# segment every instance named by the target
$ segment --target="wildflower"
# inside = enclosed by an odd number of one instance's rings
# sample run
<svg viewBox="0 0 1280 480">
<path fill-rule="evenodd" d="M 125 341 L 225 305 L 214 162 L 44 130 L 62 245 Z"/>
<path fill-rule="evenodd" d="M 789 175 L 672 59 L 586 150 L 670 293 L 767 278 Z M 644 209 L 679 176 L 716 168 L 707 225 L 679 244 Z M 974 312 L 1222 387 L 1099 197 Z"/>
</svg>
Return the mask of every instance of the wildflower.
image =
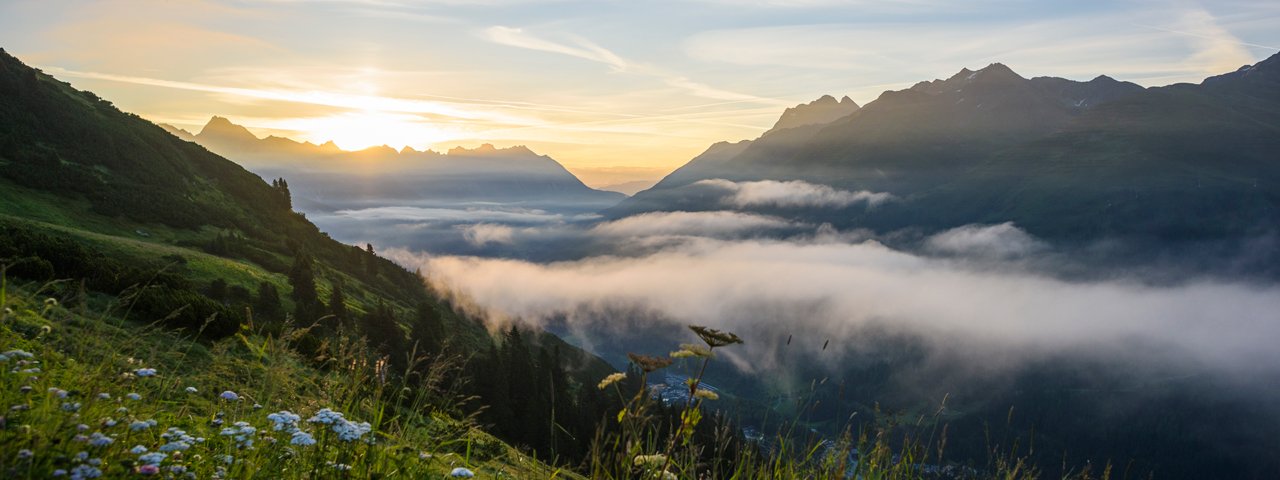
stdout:
<svg viewBox="0 0 1280 480">
<path fill-rule="evenodd" d="M 81 403 L 77 402 L 65 402 L 61 404 L 61 410 L 69 412 L 74 412 L 78 411 L 81 407 Z"/>
<path fill-rule="evenodd" d="M 6 361 L 11 358 L 17 358 L 30 359 L 34 358 L 34 355 L 30 353 L 19 349 L 15 349 L 4 352 L 3 355 L 5 359 L 1 361 Z"/>
<path fill-rule="evenodd" d="M 89 456 L 88 452 L 84 451 L 80 451 L 82 452 L 78 452 L 75 456 L 76 461 L 80 462 L 84 462 L 88 460 Z"/>
<path fill-rule="evenodd" d="M 660 476 L 662 480 L 678 480 L 678 477 L 673 473 L 665 469 Z"/>
<path fill-rule="evenodd" d="M 198 393 L 197 387 L 189 386 L 184 389 L 188 393 Z"/>
<path fill-rule="evenodd" d="M 142 465 L 137 468 L 137 473 L 144 475 L 153 475 L 159 473 L 159 467 L 155 465 Z"/>
<path fill-rule="evenodd" d="M 105 435 L 100 432 L 95 432 L 89 437 L 88 442 L 91 446 L 98 447 L 104 447 L 112 443 L 116 440 L 111 437 Z"/>
<path fill-rule="evenodd" d="M 82 432 L 86 431 L 90 428 L 88 425 L 84 424 L 80 424 L 76 426 L 77 431 Z"/>
<path fill-rule="evenodd" d="M 129 409 L 125 407 L 120 407 L 115 410 L 119 414 L 127 414 L 129 411 Z"/>
<path fill-rule="evenodd" d="M 703 345 L 689 344 L 681 344 L 680 348 L 682 352 L 687 352 L 697 357 L 706 358 L 714 358 L 714 354 L 711 349 Z"/>
<path fill-rule="evenodd" d="M 29 410 L 31 406 L 24 404 L 19 404 L 15 405 L 12 405 L 10 408 L 11 411 L 22 411 Z"/>
<path fill-rule="evenodd" d="M 308 446 L 313 445 L 317 442 L 309 433 L 298 431 L 292 434 L 290 442 L 291 445 Z"/>
<path fill-rule="evenodd" d="M 236 440 L 238 448 L 251 448 L 253 443 L 253 436 L 256 432 L 256 429 L 246 422 L 236 422 L 233 427 L 226 428 L 221 431 L 221 435 L 226 436 L 231 436 Z"/>
<path fill-rule="evenodd" d="M 301 420 L 300 416 L 284 409 L 283 411 L 273 413 L 267 415 L 267 419 L 271 421 L 275 424 L 273 429 L 277 431 L 284 431 L 291 432 L 296 430 L 296 424 Z"/>
<path fill-rule="evenodd" d="M 704 389 L 699 389 L 694 392 L 694 397 L 703 400 L 709 400 L 713 401 L 719 399 L 718 394 L 710 390 Z"/>
<path fill-rule="evenodd" d="M 157 375 L 157 371 L 153 368 L 140 368 L 133 371 L 134 375 L 138 377 L 149 377 Z"/>
<path fill-rule="evenodd" d="M 59 398 L 65 398 L 69 395 L 68 391 L 57 388 L 52 387 L 48 389 L 48 392 Z"/>
<path fill-rule="evenodd" d="M 678 359 L 694 357 L 697 355 L 692 352 L 687 350 L 679 350 L 671 352 L 670 355 L 672 358 L 676 358 Z"/>
<path fill-rule="evenodd" d="M 168 468 L 172 474 L 181 474 L 186 472 L 187 468 L 182 465 L 174 465 Z"/>
<path fill-rule="evenodd" d="M 148 452 L 148 449 L 142 445 L 138 445 L 129 450 L 131 454 L 140 455 Z"/>
<path fill-rule="evenodd" d="M 234 392 L 229 390 L 222 392 L 219 396 L 220 398 L 227 401 L 236 401 L 240 400 L 240 396 Z"/>
<path fill-rule="evenodd" d="M 144 421 L 132 421 L 129 426 L 130 430 L 134 431 L 138 431 L 145 430 L 151 427 L 152 425 L 151 423 Z"/>
<path fill-rule="evenodd" d="M 653 467 L 660 466 L 667 463 L 667 457 L 662 454 L 655 454 L 653 455 L 639 455 L 634 458 L 633 463 L 635 466 L 648 467 Z"/>
<path fill-rule="evenodd" d="M 309 423 L 316 423 L 330 425 L 330 429 L 338 435 L 339 440 L 346 441 L 353 441 L 359 439 L 372 430 L 371 425 L 366 422 L 352 422 L 346 419 L 342 413 L 333 411 L 325 407 L 308 420 Z"/>
<path fill-rule="evenodd" d="M 461 467 L 457 467 L 450 472 L 450 476 L 456 478 L 471 478 L 475 477 L 474 472 L 466 468 Z"/>
<path fill-rule="evenodd" d="M 19 388 L 19 389 L 21 393 L 30 393 L 33 389 L 34 388 L 29 385 L 24 385 Z"/>
<path fill-rule="evenodd" d="M 646 373 L 649 373 L 669 366 L 673 361 L 669 358 L 657 357 L 632 353 L 626 354 L 630 360 Z"/>
<path fill-rule="evenodd" d="M 99 393 L 97 397 L 103 400 L 107 400 L 111 399 L 111 395 L 109 393 L 103 392 L 104 393 Z"/>
<path fill-rule="evenodd" d="M 102 477 L 102 471 L 95 467 L 82 464 L 71 469 L 69 477 L 72 480 L 83 480 Z"/>
<path fill-rule="evenodd" d="M 179 452 L 190 448 L 190 444 L 185 442 L 177 441 L 167 443 L 158 448 L 158 451 L 163 452 Z"/>
<path fill-rule="evenodd" d="M 34 455 L 32 451 L 28 449 L 22 449 L 17 452 L 17 457 L 20 459 L 29 459 Z"/>
<path fill-rule="evenodd" d="M 143 464 L 148 465 L 159 465 L 167 456 L 166 454 L 157 452 L 151 452 L 139 456 L 138 461 Z"/>
<path fill-rule="evenodd" d="M 231 465 L 230 464 L 234 463 L 235 459 L 233 456 L 229 455 L 222 455 L 217 458 L 221 459 L 225 464 Z"/>
<path fill-rule="evenodd" d="M 259 410 L 263 408 L 264 407 L 260 404 L 256 403 L 251 407 L 255 410 Z"/>
<path fill-rule="evenodd" d="M 690 325 L 689 328 L 705 342 L 709 346 L 713 348 L 736 344 L 740 344 L 744 341 L 735 334 L 714 329 L 702 326 Z"/>
<path fill-rule="evenodd" d="M 88 442 L 89 438 L 88 436 L 82 434 L 78 434 L 73 437 L 73 441 L 80 442 Z"/>
<path fill-rule="evenodd" d="M 420 452 L 419 455 L 420 460 L 427 460 L 431 458 L 432 458 L 432 454 L 425 452 Z"/>
<path fill-rule="evenodd" d="M 57 469 L 52 472 L 51 476 L 57 477 L 66 476 L 68 472 L 64 469 Z"/>
<path fill-rule="evenodd" d="M 118 423 L 116 420 L 109 418 L 105 418 L 100 421 L 103 426 L 108 428 L 113 427 Z"/>
<path fill-rule="evenodd" d="M 604 378 L 598 385 L 598 389 L 603 390 L 613 384 L 626 378 L 626 374 L 621 372 L 611 374 Z"/>
</svg>

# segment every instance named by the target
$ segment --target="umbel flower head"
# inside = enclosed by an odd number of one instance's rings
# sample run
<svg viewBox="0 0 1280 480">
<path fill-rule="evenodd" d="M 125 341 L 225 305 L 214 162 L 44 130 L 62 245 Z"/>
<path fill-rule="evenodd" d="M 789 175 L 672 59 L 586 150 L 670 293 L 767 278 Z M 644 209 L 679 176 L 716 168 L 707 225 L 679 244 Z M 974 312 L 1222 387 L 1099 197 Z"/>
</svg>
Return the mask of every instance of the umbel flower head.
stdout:
<svg viewBox="0 0 1280 480">
<path fill-rule="evenodd" d="M 736 344 L 742 344 L 743 340 L 735 334 L 703 326 L 691 325 L 688 327 L 703 340 L 708 346 L 713 348 Z"/>
<path fill-rule="evenodd" d="M 626 378 L 625 373 L 614 373 L 609 375 L 601 381 L 598 385 L 598 389 L 603 390 L 613 384 Z"/>
<path fill-rule="evenodd" d="M 649 373 L 669 366 L 673 361 L 672 359 L 663 357 L 657 357 L 633 353 L 628 353 L 627 355 L 631 362 L 635 364 L 645 373 Z"/>
</svg>

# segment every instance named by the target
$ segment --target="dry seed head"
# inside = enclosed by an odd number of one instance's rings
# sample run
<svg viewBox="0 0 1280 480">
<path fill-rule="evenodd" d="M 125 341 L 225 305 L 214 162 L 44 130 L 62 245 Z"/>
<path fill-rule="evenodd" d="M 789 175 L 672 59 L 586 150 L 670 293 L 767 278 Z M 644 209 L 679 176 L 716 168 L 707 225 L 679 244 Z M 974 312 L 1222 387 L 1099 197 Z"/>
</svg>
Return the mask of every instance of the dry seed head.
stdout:
<svg viewBox="0 0 1280 480">
<path fill-rule="evenodd" d="M 688 327 L 703 340 L 709 347 L 713 348 L 736 344 L 740 344 L 744 341 L 735 334 L 703 326 L 691 325 Z"/>
<path fill-rule="evenodd" d="M 673 359 L 632 353 L 628 353 L 628 358 L 644 372 L 649 373 L 669 366 L 673 361 Z"/>
</svg>

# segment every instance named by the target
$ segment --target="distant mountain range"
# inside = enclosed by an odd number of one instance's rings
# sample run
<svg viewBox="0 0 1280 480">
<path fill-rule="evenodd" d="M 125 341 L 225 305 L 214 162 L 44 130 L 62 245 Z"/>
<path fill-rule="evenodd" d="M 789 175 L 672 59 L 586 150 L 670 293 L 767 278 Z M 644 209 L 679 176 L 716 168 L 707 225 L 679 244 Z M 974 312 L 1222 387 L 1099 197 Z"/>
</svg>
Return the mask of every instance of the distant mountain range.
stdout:
<svg viewBox="0 0 1280 480">
<path fill-rule="evenodd" d="M 1196 83 L 1147 88 L 1103 76 L 1084 82 L 1049 77 L 1025 78 L 998 62 L 976 71 L 965 69 L 944 80 L 921 82 L 906 90 L 888 91 L 863 107 L 829 97 L 789 110 L 774 128 L 755 140 L 717 144 L 653 186 L 605 212 L 614 218 L 652 211 L 724 209 L 727 192 L 708 180 L 721 179 L 737 182 L 799 180 L 846 190 L 888 193 L 896 200 L 869 207 L 866 203 L 820 208 L 768 205 L 743 208 L 849 228 L 936 231 L 968 224 L 1014 222 L 1034 235 L 1055 242 L 1079 245 L 1108 240 L 1136 240 L 1150 244 L 1183 244 L 1277 237 L 1280 228 L 1280 56 Z M 1278 258 L 1272 248 L 1268 262 L 1274 266 Z"/>
<path fill-rule="evenodd" d="M 555 160 L 520 146 L 500 149 L 488 144 L 473 149 L 455 148 L 443 153 L 405 148 L 399 151 L 385 146 L 356 151 L 344 151 L 331 142 L 318 145 L 274 136 L 259 138 L 246 128 L 216 115 L 196 134 L 167 125 L 160 125 L 176 136 L 199 144 L 214 152 L 232 159 L 264 177 L 285 177 L 304 208 L 325 209 L 448 203 L 513 203 L 532 208 L 545 208 L 567 211 L 591 212 L 612 206 L 624 198 L 623 194 L 589 188 Z"/>
</svg>

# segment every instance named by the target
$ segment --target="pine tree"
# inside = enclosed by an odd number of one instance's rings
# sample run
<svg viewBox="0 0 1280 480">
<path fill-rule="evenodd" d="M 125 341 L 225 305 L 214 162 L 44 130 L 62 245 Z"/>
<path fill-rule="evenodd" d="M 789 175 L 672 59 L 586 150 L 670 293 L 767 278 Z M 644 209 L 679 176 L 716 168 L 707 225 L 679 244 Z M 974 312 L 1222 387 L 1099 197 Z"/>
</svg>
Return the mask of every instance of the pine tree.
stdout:
<svg viewBox="0 0 1280 480">
<path fill-rule="evenodd" d="M 431 303 L 423 302 L 417 305 L 411 325 L 410 336 L 411 345 L 416 344 L 417 351 L 421 354 L 433 355 L 437 354 L 443 349 L 445 333 L 442 317 Z"/>
<path fill-rule="evenodd" d="M 325 310 L 317 295 L 311 257 L 302 252 L 295 256 L 293 264 L 288 276 L 289 282 L 292 287 L 291 298 L 295 304 L 295 318 L 304 324 L 318 320 Z"/>
<path fill-rule="evenodd" d="M 328 303 L 329 313 L 333 318 L 333 324 L 339 327 L 348 326 L 350 318 L 349 312 L 346 306 L 346 301 L 342 282 L 336 282 L 333 286 Z"/>
<path fill-rule="evenodd" d="M 278 291 L 272 283 L 264 281 L 259 284 L 259 286 L 253 306 L 255 317 L 260 319 L 279 320 L 283 309 L 281 303 Z"/>
</svg>

